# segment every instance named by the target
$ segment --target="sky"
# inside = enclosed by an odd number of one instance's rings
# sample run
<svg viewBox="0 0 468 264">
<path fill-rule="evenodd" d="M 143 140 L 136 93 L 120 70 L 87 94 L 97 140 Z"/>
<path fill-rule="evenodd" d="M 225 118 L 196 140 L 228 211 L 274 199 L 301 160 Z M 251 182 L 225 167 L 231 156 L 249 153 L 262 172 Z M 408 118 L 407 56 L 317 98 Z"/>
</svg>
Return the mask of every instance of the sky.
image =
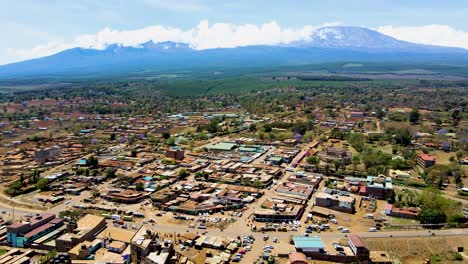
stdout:
<svg viewBox="0 0 468 264">
<path fill-rule="evenodd" d="M 200 49 L 258 44 L 274 44 L 306 39 L 317 28 L 330 25 L 359 26 L 370 28 L 399 39 L 420 43 L 468 48 L 468 0 L 462 0 L 330 0 L 224 0 L 35 0 L 0 0 L 0 65 L 50 55 L 69 48 L 77 47 L 103 49 L 108 45 L 115 43 L 128 46 L 134 46 L 150 40 L 187 42 L 194 48 Z"/>
</svg>

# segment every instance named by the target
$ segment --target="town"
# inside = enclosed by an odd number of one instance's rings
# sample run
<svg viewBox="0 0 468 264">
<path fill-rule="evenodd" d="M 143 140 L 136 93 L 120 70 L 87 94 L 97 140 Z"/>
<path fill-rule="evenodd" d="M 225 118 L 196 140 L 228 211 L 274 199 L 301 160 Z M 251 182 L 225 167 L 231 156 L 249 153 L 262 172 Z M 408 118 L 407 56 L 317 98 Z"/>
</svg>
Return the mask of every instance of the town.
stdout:
<svg viewBox="0 0 468 264">
<path fill-rule="evenodd" d="M 112 102 L 112 113 L 88 112 L 84 98 L 45 98 L 1 103 L 4 115 L 1 121 L 0 174 L 3 191 L 0 196 L 1 219 L 0 238 L 0 263 L 233 263 L 310 263 L 314 261 L 349 263 L 397 263 L 412 256 L 400 252 L 398 246 L 385 246 L 405 239 L 417 243 L 421 237 L 435 240 L 450 236 L 450 242 L 443 242 L 440 249 L 451 253 L 443 258 L 460 258 L 468 246 L 467 235 L 468 204 L 467 153 L 468 143 L 466 114 L 457 109 L 440 110 L 437 104 L 430 107 L 422 100 L 415 107 L 385 100 L 393 96 L 372 90 L 383 98 L 381 108 L 344 101 L 337 107 L 320 107 L 318 96 L 291 100 L 290 105 L 277 105 L 274 113 L 241 104 L 212 107 L 194 111 L 165 112 L 161 109 L 131 115 L 115 113 L 127 106 L 121 102 Z M 420 93 L 429 100 L 435 91 L 419 89 Z M 420 256 L 423 260 L 435 258 L 437 254 Z M 194 101 L 207 102 L 205 97 Z"/>
</svg>

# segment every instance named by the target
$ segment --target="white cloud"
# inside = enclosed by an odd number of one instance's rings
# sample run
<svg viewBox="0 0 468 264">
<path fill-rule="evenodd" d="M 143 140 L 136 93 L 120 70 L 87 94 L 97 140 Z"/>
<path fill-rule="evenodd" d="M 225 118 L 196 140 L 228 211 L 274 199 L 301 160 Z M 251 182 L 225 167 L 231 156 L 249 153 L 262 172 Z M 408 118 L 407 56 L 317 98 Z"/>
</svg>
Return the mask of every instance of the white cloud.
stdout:
<svg viewBox="0 0 468 264">
<path fill-rule="evenodd" d="M 187 43 L 194 49 L 226 48 L 239 46 L 269 44 L 289 43 L 294 41 L 307 40 L 314 30 L 322 26 L 336 25 L 336 23 L 330 23 L 317 26 L 308 25 L 298 28 L 283 28 L 273 21 L 259 25 L 251 24 L 243 24 L 239 25 L 224 23 L 217 23 L 211 24 L 207 21 L 203 20 L 196 27 L 186 30 L 173 27 L 167 27 L 156 25 L 134 30 L 114 30 L 110 28 L 105 28 L 97 33 L 78 36 L 72 42 L 52 42 L 29 49 L 8 49 L 9 57 L 18 61 L 50 55 L 71 48 L 75 47 L 99 49 L 104 49 L 111 44 L 118 44 L 124 46 L 137 46 L 142 43 L 152 40 L 154 42 L 170 41 Z"/>
<path fill-rule="evenodd" d="M 435 45 L 443 46 L 468 48 L 468 32 L 456 29 L 446 25 L 434 24 L 430 25 L 409 27 L 411 26 L 394 26 L 390 25 L 379 27 L 375 30 L 398 39 L 416 43 Z"/>
<path fill-rule="evenodd" d="M 239 24 L 218 23 L 210 24 L 206 19 L 191 29 L 183 30 L 179 28 L 156 25 L 134 30 L 116 30 L 109 28 L 105 28 L 95 34 L 80 35 L 71 41 L 55 41 L 28 49 L 8 49 L 3 52 L 1 63 L 7 63 L 46 56 L 71 48 L 76 47 L 99 49 L 104 49 L 111 44 L 118 44 L 124 46 L 137 46 L 142 43 L 152 40 L 154 42 L 170 41 L 188 43 L 192 48 L 199 49 L 253 45 L 287 43 L 309 39 L 315 29 L 325 26 L 337 25 L 337 23 L 330 23 L 315 26 L 311 24 L 296 28 L 281 27 L 275 21 L 258 25 L 252 24 Z M 375 29 L 380 32 L 400 39 L 418 43 L 460 47 L 468 48 L 468 33 L 443 25 L 428 25 L 419 27 L 406 27 L 384 26 Z"/>
</svg>

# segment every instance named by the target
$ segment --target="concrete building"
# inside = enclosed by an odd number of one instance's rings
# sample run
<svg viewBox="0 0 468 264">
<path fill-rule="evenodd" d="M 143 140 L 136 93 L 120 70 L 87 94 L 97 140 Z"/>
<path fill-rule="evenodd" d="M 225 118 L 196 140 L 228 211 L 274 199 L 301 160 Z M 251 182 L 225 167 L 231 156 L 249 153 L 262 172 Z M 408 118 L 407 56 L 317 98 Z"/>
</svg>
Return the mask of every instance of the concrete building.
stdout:
<svg viewBox="0 0 468 264">
<path fill-rule="evenodd" d="M 185 156 L 184 155 L 184 151 L 179 149 L 174 149 L 170 148 L 166 150 L 166 157 L 171 158 L 177 160 L 183 160 Z"/>
<path fill-rule="evenodd" d="M 330 163 L 337 161 L 347 165 L 351 164 L 352 154 L 352 152 L 345 149 L 331 147 L 323 151 L 319 154 L 320 159 L 325 162 Z"/>
<path fill-rule="evenodd" d="M 306 255 L 302 253 L 298 252 L 294 252 L 289 254 L 289 263 L 292 264 L 306 264 L 308 263 Z"/>
<path fill-rule="evenodd" d="M 323 192 L 317 193 L 314 205 L 329 208 L 334 210 L 349 213 L 354 213 L 355 211 L 355 203 L 356 199 L 353 197 L 347 196 L 333 195 Z"/>
<path fill-rule="evenodd" d="M 324 253 L 324 249 L 325 247 L 323 242 L 321 238 L 317 236 L 305 237 L 307 236 L 294 236 L 293 239 L 294 244 L 297 252 L 301 252 L 308 256 L 316 254 L 320 254 Z"/>
<path fill-rule="evenodd" d="M 372 197 L 378 199 L 388 199 L 391 195 L 393 191 L 392 179 L 389 177 L 382 177 L 368 176 L 366 180 L 365 193 L 367 196 Z"/>
<path fill-rule="evenodd" d="M 348 237 L 348 243 L 351 249 L 357 258 L 361 260 L 365 259 L 366 261 L 369 257 L 369 250 L 363 241 L 358 235 L 354 234 L 350 234 Z"/>
<path fill-rule="evenodd" d="M 131 240 L 131 263 L 145 263 L 144 261 L 148 255 L 152 252 L 161 251 L 162 246 L 157 238 L 157 234 L 151 230 L 146 227 L 142 226 L 136 233 Z"/>
<path fill-rule="evenodd" d="M 39 149 L 35 149 L 34 152 L 33 156 L 36 162 L 43 164 L 44 163 L 55 160 L 61 155 L 61 148 L 58 146 L 52 146 L 54 147 Z"/>
<path fill-rule="evenodd" d="M 106 226 L 106 222 L 104 217 L 88 214 L 76 222 L 74 226 L 70 223 L 68 230 L 70 232 L 63 235 L 56 239 L 56 243 L 57 251 L 62 252 L 66 252 L 68 251 L 78 244 L 84 241 L 92 241 L 100 231 L 101 232 Z"/>
<path fill-rule="evenodd" d="M 436 161 L 435 157 L 432 156 L 424 153 L 422 153 L 418 155 L 417 160 L 417 164 L 423 168 L 427 168 L 431 166 L 435 165 Z"/>
<path fill-rule="evenodd" d="M 56 218 L 54 214 L 43 214 L 31 219 L 30 222 L 19 222 L 11 224 L 7 228 L 7 240 L 8 244 L 14 247 L 18 247 L 22 248 L 26 247 L 30 244 L 35 240 L 57 229 L 63 225 L 63 219 L 59 218 Z"/>
</svg>

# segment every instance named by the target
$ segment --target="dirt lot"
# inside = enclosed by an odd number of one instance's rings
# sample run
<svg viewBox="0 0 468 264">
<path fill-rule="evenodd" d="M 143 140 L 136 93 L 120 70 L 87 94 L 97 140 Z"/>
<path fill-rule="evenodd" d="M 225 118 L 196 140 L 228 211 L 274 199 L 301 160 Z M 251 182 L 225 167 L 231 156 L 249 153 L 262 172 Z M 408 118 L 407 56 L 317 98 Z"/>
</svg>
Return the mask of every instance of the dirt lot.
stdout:
<svg viewBox="0 0 468 264">
<path fill-rule="evenodd" d="M 466 237 L 459 236 L 455 237 L 407 238 L 363 238 L 370 250 L 386 251 L 395 258 L 393 259 L 402 263 L 423 263 L 424 261 L 432 256 L 439 255 L 441 263 L 468 263 L 461 261 L 454 261 L 454 252 L 456 251 L 456 247 L 462 246 L 466 249 L 468 246 L 468 240 Z"/>
<path fill-rule="evenodd" d="M 446 152 L 438 150 L 437 150 L 429 152 L 431 153 L 429 154 L 432 155 L 436 158 L 436 163 L 439 164 L 448 164 L 450 163 L 449 159 L 453 156 L 453 157 L 457 156 L 455 152 Z"/>
</svg>

